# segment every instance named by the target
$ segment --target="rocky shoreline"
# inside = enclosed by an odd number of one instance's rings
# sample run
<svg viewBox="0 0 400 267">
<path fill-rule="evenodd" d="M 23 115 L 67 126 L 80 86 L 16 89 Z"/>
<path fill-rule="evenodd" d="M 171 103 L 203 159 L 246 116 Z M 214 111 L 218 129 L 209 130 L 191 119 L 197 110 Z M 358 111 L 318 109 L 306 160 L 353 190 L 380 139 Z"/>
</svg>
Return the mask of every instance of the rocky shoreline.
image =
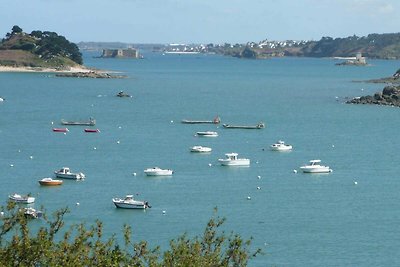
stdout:
<svg viewBox="0 0 400 267">
<path fill-rule="evenodd" d="M 400 86 L 399 86 L 392 85 L 384 87 L 384 88 L 382 92 L 378 92 L 373 95 L 374 96 L 368 95 L 366 96 L 356 97 L 352 99 L 345 102 L 345 103 L 350 104 L 367 104 L 384 105 L 391 106 L 400 107 Z"/>
<path fill-rule="evenodd" d="M 116 78 L 118 79 L 123 78 L 127 78 L 127 76 L 123 75 L 116 75 L 103 72 L 89 71 L 91 72 L 80 72 L 62 73 L 58 73 L 54 76 L 58 77 L 62 77 L 81 78 L 96 78 L 105 79 Z"/>
</svg>

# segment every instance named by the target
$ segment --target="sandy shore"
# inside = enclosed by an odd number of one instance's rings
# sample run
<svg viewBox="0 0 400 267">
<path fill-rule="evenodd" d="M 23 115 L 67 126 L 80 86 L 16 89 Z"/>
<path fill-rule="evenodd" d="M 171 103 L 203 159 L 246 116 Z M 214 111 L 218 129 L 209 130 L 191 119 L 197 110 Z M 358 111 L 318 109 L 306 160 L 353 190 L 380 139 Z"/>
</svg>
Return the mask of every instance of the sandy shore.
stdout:
<svg viewBox="0 0 400 267">
<path fill-rule="evenodd" d="M 83 66 L 70 67 L 70 68 L 61 70 L 53 68 L 49 68 L 31 67 L 18 67 L 4 66 L 0 65 L 0 72 L 40 72 L 61 73 L 70 73 L 85 72 L 83 73 L 92 72 L 101 72 L 101 71 L 90 69 Z"/>
</svg>

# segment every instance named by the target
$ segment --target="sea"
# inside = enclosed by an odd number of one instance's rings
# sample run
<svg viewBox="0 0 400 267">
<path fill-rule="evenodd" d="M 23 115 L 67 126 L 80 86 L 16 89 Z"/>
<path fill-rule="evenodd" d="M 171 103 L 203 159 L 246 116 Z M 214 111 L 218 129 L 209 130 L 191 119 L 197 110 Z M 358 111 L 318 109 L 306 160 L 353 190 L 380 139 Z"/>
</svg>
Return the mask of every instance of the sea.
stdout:
<svg viewBox="0 0 400 267">
<path fill-rule="evenodd" d="M 83 52 L 85 65 L 127 76 L 123 79 L 62 78 L 50 73 L 0 73 L 0 96 L 6 99 L 0 105 L 0 205 L 6 205 L 10 193 L 30 194 L 36 198 L 33 208 L 42 209 L 49 217 L 56 210 L 66 207 L 71 211 L 64 217 L 67 225 L 83 223 L 89 227 L 99 220 L 103 222 L 105 238 L 114 235 L 118 243 L 123 246 L 123 224 L 131 225 L 135 243 L 145 239 L 152 248 L 160 244 L 162 250 L 169 248 L 169 241 L 185 233 L 190 237 L 201 236 L 209 219 L 216 216 L 227 219 L 221 230 L 238 234 L 245 240 L 252 238 L 251 250 L 262 249 L 264 253 L 249 261 L 250 266 L 400 266 L 400 197 L 399 108 L 385 106 L 344 104 L 348 99 L 381 91 L 385 85 L 363 82 L 372 79 L 391 76 L 400 66 L 400 60 L 370 60 L 367 67 L 336 66 L 337 60 L 329 59 L 283 57 L 264 60 L 249 60 L 206 54 L 187 55 L 165 54 L 143 51 L 144 59 L 99 59 L 100 52 Z M 42 187 L 37 180 L 54 176 L 54 171 L 68 166 L 74 172 L 82 172 L 87 176 L 84 181 L 65 180 L 61 187 Z M 152 207 L 144 211 L 117 209 L 112 202 L 113 197 L 122 197 L 133 194 L 137 200 L 147 200 Z M 183 124 L 180 120 L 211 120 L 218 115 L 223 123 L 238 125 L 255 125 L 262 121 L 267 125 L 264 129 L 224 129 L 221 124 Z M 96 118 L 98 133 L 84 133 L 85 126 L 69 126 L 67 134 L 51 131 L 61 126 L 61 119 L 73 121 L 86 120 Z M 223 167 L 217 161 L 231 151 L 251 160 L 250 167 Z M 303 174 L 298 167 L 318 158 L 334 171 L 328 174 Z M 165 177 L 147 177 L 142 170 L 156 166 L 174 170 L 174 175 Z M 280 139 L 293 146 L 291 152 L 270 151 L 269 146 Z M 191 153 L 189 148 L 196 145 L 212 147 L 212 152 L 204 154 Z M 197 131 L 217 131 L 220 136 L 213 138 L 196 137 Z M 119 90 L 131 94 L 131 98 L 115 97 Z M 31 222 L 33 228 L 45 225 L 42 219 Z"/>
</svg>

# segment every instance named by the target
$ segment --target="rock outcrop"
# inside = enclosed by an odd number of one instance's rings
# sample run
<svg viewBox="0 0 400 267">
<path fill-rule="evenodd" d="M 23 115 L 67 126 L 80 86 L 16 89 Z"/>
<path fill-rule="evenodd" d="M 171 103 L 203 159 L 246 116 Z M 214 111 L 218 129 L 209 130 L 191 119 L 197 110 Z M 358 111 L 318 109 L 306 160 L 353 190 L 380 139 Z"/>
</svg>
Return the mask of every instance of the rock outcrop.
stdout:
<svg viewBox="0 0 400 267">
<path fill-rule="evenodd" d="M 126 76 L 122 75 L 115 75 L 107 73 L 99 72 L 95 71 L 91 71 L 89 72 L 81 72 L 63 73 L 59 73 L 55 75 L 58 77 L 64 77 L 83 78 L 126 78 Z"/>
<path fill-rule="evenodd" d="M 389 85 L 391 86 L 385 86 L 382 92 L 378 92 L 371 96 L 370 95 L 366 96 L 356 97 L 346 102 L 346 103 L 351 104 L 366 104 L 387 105 L 399 107 L 400 107 L 400 86 Z"/>
</svg>

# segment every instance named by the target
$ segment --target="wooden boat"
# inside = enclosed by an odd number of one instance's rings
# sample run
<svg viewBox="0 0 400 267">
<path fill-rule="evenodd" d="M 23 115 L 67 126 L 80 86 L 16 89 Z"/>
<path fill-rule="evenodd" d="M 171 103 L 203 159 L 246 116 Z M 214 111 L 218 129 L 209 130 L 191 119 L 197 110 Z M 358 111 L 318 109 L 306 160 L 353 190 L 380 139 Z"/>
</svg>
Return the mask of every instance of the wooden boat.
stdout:
<svg viewBox="0 0 400 267">
<path fill-rule="evenodd" d="M 62 119 L 61 122 L 62 125 L 77 125 L 94 126 L 96 124 L 96 120 L 92 118 L 89 118 L 89 121 L 66 121 Z"/>
<path fill-rule="evenodd" d="M 44 178 L 38 181 L 40 185 L 47 186 L 55 186 L 60 185 L 64 182 L 62 180 L 58 180 L 50 178 Z"/>
<path fill-rule="evenodd" d="M 262 122 L 261 122 L 256 125 L 251 126 L 247 125 L 248 126 L 244 125 L 235 125 L 227 124 L 223 124 L 223 127 L 229 129 L 261 129 L 265 128 L 265 124 Z"/>
<path fill-rule="evenodd" d="M 97 133 L 101 131 L 98 129 L 84 129 L 84 132 L 93 133 Z"/>
<path fill-rule="evenodd" d="M 219 124 L 220 122 L 221 121 L 219 116 L 217 116 L 212 120 L 187 120 L 185 119 L 181 121 L 182 123 L 189 124 Z"/>
<path fill-rule="evenodd" d="M 53 132 L 65 132 L 63 133 L 68 132 L 69 132 L 68 128 L 53 128 L 53 130 L 52 128 Z"/>
</svg>

